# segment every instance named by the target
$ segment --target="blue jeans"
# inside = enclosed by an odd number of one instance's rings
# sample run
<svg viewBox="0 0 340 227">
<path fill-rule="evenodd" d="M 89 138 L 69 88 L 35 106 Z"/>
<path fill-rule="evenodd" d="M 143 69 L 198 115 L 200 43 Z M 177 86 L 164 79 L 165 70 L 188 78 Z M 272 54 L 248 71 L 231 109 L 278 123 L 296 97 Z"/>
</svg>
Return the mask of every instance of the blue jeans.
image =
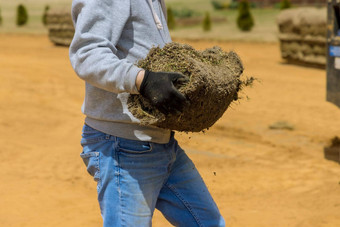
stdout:
<svg viewBox="0 0 340 227">
<path fill-rule="evenodd" d="M 180 147 L 172 134 L 170 142 L 166 144 L 162 144 L 124 139 L 106 134 L 84 125 L 81 143 L 83 147 L 82 158 L 89 172 L 97 183 L 98 199 L 105 227 L 118 227 L 122 226 L 135 227 L 151 226 L 151 221 L 155 207 L 159 209 L 168 221 L 175 226 L 191 227 L 198 226 L 210 227 L 225 226 L 224 220 L 210 194 L 200 175 L 192 162 Z"/>
</svg>

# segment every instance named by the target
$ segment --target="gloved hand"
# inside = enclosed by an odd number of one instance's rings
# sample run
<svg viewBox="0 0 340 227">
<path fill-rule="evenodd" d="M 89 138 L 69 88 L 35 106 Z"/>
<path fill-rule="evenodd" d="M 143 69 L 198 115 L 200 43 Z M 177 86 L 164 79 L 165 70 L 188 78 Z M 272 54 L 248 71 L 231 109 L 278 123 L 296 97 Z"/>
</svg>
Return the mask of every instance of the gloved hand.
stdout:
<svg viewBox="0 0 340 227">
<path fill-rule="evenodd" d="M 179 73 L 169 72 L 153 72 L 146 70 L 143 80 L 140 87 L 140 93 L 143 97 L 147 99 L 160 111 L 166 115 L 170 113 L 173 114 L 178 114 L 182 112 L 184 106 L 187 101 L 184 95 L 179 92 L 174 85 L 181 86 L 189 82 L 189 79 L 185 76 Z"/>
</svg>

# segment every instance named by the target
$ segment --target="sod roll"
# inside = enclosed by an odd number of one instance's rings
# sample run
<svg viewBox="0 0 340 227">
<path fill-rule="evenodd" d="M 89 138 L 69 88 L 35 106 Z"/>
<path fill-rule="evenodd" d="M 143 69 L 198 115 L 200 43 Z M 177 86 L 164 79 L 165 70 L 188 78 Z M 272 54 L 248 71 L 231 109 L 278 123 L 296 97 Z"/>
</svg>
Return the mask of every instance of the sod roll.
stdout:
<svg viewBox="0 0 340 227">
<path fill-rule="evenodd" d="M 301 7 L 303 8 L 298 8 L 283 10 L 279 15 L 277 19 L 279 30 L 280 45 L 282 58 L 292 62 L 296 62 L 307 63 L 307 64 L 324 66 L 326 63 L 326 45 L 327 23 L 327 12 L 325 8 Z"/>
<path fill-rule="evenodd" d="M 280 33 L 288 33 L 299 34 L 303 36 L 308 35 L 317 35 L 324 36 L 326 35 L 327 17 L 327 13 L 325 8 L 302 7 L 300 8 L 296 8 L 284 10 L 279 14 L 277 18 L 277 22 L 279 26 Z"/>
<path fill-rule="evenodd" d="M 220 47 L 215 47 L 202 51 L 198 51 L 186 44 L 170 43 L 161 48 L 157 47 L 151 49 L 147 57 L 138 63 L 139 67 L 152 71 L 158 72 L 163 71 L 178 72 L 183 74 L 190 78 L 190 82 L 186 85 L 178 88 L 186 97 L 188 101 L 182 114 L 166 116 L 156 109 L 145 99 L 139 95 L 130 95 L 128 102 L 129 109 L 135 117 L 139 119 L 142 125 L 150 125 L 173 130 L 191 132 L 199 132 L 212 126 L 223 114 L 232 102 L 238 98 L 238 93 L 243 83 L 240 79 L 243 69 L 241 61 L 237 54 L 233 52 L 224 52 Z"/>
<path fill-rule="evenodd" d="M 72 20 L 71 13 L 67 10 L 50 10 L 47 15 L 47 21 L 48 35 L 50 39 L 54 44 L 58 45 L 69 46 L 72 40 L 74 33 L 74 28 Z"/>
</svg>

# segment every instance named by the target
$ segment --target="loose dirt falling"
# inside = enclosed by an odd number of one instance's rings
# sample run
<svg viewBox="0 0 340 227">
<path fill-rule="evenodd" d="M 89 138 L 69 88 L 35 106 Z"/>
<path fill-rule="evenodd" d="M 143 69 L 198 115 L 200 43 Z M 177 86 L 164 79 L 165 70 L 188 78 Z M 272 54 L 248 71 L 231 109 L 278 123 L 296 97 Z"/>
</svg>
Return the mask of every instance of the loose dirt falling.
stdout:
<svg viewBox="0 0 340 227">
<path fill-rule="evenodd" d="M 340 135 L 340 109 L 325 101 L 325 71 L 283 64 L 280 60 L 279 44 L 239 43 L 189 42 L 196 50 L 218 45 L 225 50 L 232 49 L 240 55 L 246 68 L 244 74 L 258 77 L 261 82 L 241 96 L 240 105 L 236 104 L 206 134 L 176 134 L 179 142 L 193 160 L 207 184 L 229 226 L 242 227 L 246 226 L 273 227 L 301 226 L 310 227 L 340 227 L 340 165 L 323 159 L 323 148 L 332 137 Z M 84 83 L 74 73 L 69 63 L 67 49 L 53 46 L 45 36 L 2 35 L 0 37 L 0 127 L 1 161 L 0 214 L 1 226 L 11 227 L 40 226 L 77 226 L 92 227 L 101 225 L 101 219 L 97 200 L 95 183 L 88 174 L 79 156 L 81 149 L 79 143 L 83 118 L 80 109 L 84 93 Z M 272 130 L 268 127 L 277 121 L 284 121 L 294 126 L 294 130 Z M 155 227 L 170 226 L 157 211 L 153 223 Z"/>
</svg>

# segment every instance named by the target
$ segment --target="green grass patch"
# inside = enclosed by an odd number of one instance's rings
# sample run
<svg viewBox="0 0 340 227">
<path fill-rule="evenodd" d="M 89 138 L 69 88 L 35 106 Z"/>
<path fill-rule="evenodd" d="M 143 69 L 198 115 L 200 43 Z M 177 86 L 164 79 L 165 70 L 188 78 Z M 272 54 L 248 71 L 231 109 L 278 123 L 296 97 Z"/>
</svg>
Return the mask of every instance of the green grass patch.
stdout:
<svg viewBox="0 0 340 227">
<path fill-rule="evenodd" d="M 256 9 L 252 9 L 251 11 L 254 18 L 255 25 L 251 32 L 243 32 L 238 29 L 236 22 L 238 11 L 236 10 L 229 10 L 217 11 L 211 10 L 210 13 L 212 17 L 222 16 L 226 18 L 226 21 L 221 23 L 212 23 L 212 28 L 210 32 L 203 32 L 202 27 L 200 25 L 188 27 L 178 27 L 171 31 L 171 35 L 176 38 L 183 39 L 200 39 L 223 40 L 231 40 L 269 42 L 277 42 L 278 29 L 276 23 L 276 18 L 280 11 L 279 9 L 267 8 L 258 8 Z"/>
<path fill-rule="evenodd" d="M 2 12 L 3 22 L 1 27 L 0 25 L 0 33 L 24 33 L 43 34 L 47 34 L 47 30 L 43 25 L 42 20 L 42 16 L 46 5 L 49 5 L 51 9 L 59 9 L 63 8 L 67 9 L 71 9 L 72 0 L 12 0 L 6 0 L 0 1 L 0 5 Z M 16 26 L 16 9 L 19 4 L 23 4 L 27 9 L 29 18 L 28 23 L 24 26 L 20 27 Z"/>
<path fill-rule="evenodd" d="M 218 23 L 212 22 L 212 29 L 208 32 L 203 32 L 202 23 L 192 26 L 178 26 L 170 32 L 173 38 L 205 39 L 222 40 L 234 40 L 257 41 L 277 41 L 277 32 L 276 17 L 280 11 L 279 9 L 266 8 L 264 9 L 259 8 L 253 9 L 251 11 L 255 21 L 255 26 L 251 32 L 242 32 L 237 28 L 236 21 L 238 10 L 214 10 L 210 0 L 188 0 L 184 1 L 180 0 L 167 0 L 166 4 L 179 12 L 183 13 L 183 9 L 192 11 L 194 17 L 197 16 L 203 17 L 207 11 L 210 13 L 211 18 L 222 17 L 226 18 L 226 20 Z M 46 34 L 48 30 L 43 26 L 42 17 L 45 6 L 48 4 L 52 10 L 58 8 L 65 8 L 70 10 L 72 2 L 72 0 L 5 0 L 0 2 L 0 6 L 2 11 L 3 23 L 0 27 L 0 33 L 23 33 Z M 22 27 L 17 27 L 15 23 L 16 15 L 16 8 L 20 3 L 25 5 L 27 7 L 29 18 L 28 24 Z"/>
</svg>

